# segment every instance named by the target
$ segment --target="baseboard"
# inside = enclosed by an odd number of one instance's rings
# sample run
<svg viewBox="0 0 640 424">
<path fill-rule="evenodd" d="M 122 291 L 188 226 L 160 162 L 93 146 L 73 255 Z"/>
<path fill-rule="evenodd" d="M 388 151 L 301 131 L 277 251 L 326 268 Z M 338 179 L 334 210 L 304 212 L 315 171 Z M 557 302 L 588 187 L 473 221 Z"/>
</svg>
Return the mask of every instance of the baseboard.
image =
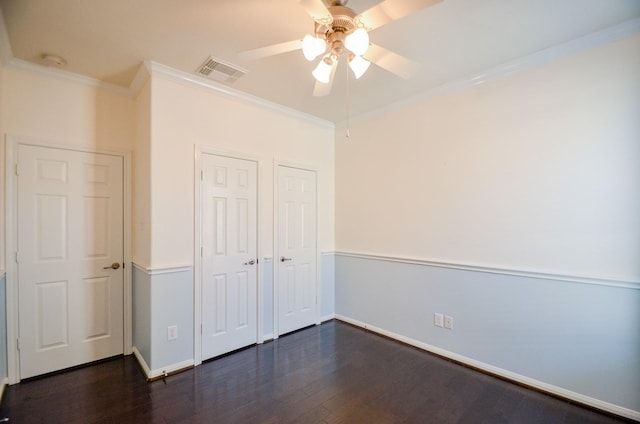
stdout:
<svg viewBox="0 0 640 424">
<path fill-rule="evenodd" d="M 159 379 L 193 368 L 195 364 L 194 360 L 192 359 L 169 365 L 160 369 L 152 370 L 150 368 L 135 346 L 131 349 L 133 353 L 148 381 L 153 381 Z"/>
<path fill-rule="evenodd" d="M 320 319 L 322 323 L 332 320 L 336 318 L 336 314 L 329 314 L 324 316 L 323 317 L 322 315 Z"/>
<path fill-rule="evenodd" d="M 9 379 L 6 377 L 0 381 L 0 403 L 1 405 L 5 389 L 8 385 L 9 383 Z"/>
<path fill-rule="evenodd" d="M 640 421 L 640 412 L 623 407 L 549 384 L 478 361 L 416 340 L 336 313 L 336 319 L 367 330 L 452 360 L 506 380 L 514 382 L 554 396 L 569 400 L 579 404 L 605 412 L 634 420 Z"/>
</svg>

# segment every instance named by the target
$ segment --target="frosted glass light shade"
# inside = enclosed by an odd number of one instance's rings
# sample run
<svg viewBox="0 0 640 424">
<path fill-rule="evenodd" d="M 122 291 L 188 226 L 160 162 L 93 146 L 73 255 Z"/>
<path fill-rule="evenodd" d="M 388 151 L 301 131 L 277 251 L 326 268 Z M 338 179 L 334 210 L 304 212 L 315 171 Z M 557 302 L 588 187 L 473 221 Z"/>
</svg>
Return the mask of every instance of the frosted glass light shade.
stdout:
<svg viewBox="0 0 640 424">
<path fill-rule="evenodd" d="M 363 28 L 359 28 L 347 36 L 345 40 L 345 47 L 352 52 L 357 56 L 361 56 L 366 53 L 369 46 L 369 37 L 367 31 Z"/>
<path fill-rule="evenodd" d="M 370 65 L 370 61 L 366 60 L 361 56 L 355 56 L 349 60 L 349 65 L 355 76 L 358 80 L 366 71 Z"/>
<path fill-rule="evenodd" d="M 312 73 L 312 74 L 319 82 L 324 83 L 328 83 L 331 75 L 331 71 L 333 66 L 333 63 L 330 57 L 324 57 L 318 64 Z"/>
<path fill-rule="evenodd" d="M 314 60 L 318 56 L 322 54 L 326 49 L 326 44 L 325 40 L 310 35 L 306 35 L 303 40 L 302 45 L 302 49 L 304 57 L 309 61 Z"/>
</svg>

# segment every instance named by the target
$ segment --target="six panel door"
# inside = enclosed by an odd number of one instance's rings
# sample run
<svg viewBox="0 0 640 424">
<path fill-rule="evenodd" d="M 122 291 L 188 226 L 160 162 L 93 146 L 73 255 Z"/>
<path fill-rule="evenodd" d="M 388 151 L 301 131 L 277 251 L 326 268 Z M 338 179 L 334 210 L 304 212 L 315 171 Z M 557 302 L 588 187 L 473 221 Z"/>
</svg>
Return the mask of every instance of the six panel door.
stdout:
<svg viewBox="0 0 640 424">
<path fill-rule="evenodd" d="M 284 166 L 278 166 L 278 231 L 277 238 L 279 257 L 274 259 L 278 270 L 278 312 L 278 334 L 281 335 L 311 325 L 318 323 L 317 306 L 317 200 L 316 173 L 313 171 Z"/>
<path fill-rule="evenodd" d="M 18 152 L 18 263 L 20 378 L 26 378 L 105 358 L 123 353 L 123 159 L 119 156 L 81 152 L 70 150 L 20 145 Z"/>
<path fill-rule="evenodd" d="M 257 342 L 257 162 L 208 154 L 204 154 L 202 160 L 202 182 L 201 187 L 202 209 L 201 213 L 202 243 L 202 292 L 201 296 L 202 326 L 202 359 L 205 360 L 253 344 Z"/>
</svg>

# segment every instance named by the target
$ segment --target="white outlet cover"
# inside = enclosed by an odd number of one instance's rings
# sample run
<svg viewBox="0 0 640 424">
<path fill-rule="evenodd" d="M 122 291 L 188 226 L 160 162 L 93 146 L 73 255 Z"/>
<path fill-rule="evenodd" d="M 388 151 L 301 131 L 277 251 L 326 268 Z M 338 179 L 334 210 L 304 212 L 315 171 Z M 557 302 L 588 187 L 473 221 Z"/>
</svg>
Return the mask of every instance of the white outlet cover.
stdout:
<svg viewBox="0 0 640 424">
<path fill-rule="evenodd" d="M 167 340 L 169 341 L 177 339 L 178 334 L 177 333 L 177 326 L 173 325 L 175 326 L 169 326 L 167 329 Z"/>
<path fill-rule="evenodd" d="M 444 318 L 443 314 L 439 313 L 434 313 L 434 325 L 438 327 L 443 327 L 444 325 Z"/>
<path fill-rule="evenodd" d="M 453 329 L 453 317 L 446 315 L 444 317 L 444 327 L 448 329 Z"/>
</svg>

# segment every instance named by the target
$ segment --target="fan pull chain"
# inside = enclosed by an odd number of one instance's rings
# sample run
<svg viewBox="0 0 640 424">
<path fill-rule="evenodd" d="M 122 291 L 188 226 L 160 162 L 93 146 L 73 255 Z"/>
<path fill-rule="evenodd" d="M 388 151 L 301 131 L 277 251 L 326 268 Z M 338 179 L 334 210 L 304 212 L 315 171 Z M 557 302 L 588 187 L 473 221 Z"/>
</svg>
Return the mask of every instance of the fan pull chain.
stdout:
<svg viewBox="0 0 640 424">
<path fill-rule="evenodd" d="M 349 103 L 350 99 L 349 94 L 349 67 L 347 66 L 345 67 L 346 71 L 346 124 L 346 132 L 345 136 L 348 140 L 350 138 L 350 134 L 349 113 Z"/>
</svg>

